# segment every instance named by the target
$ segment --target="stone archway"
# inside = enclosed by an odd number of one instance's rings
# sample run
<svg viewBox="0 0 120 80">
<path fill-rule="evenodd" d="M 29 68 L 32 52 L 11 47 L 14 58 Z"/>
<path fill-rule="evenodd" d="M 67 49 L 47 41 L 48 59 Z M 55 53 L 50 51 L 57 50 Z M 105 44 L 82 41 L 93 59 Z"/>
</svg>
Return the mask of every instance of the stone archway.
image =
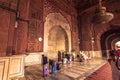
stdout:
<svg viewBox="0 0 120 80">
<path fill-rule="evenodd" d="M 66 51 L 64 50 L 68 51 L 71 51 L 71 33 L 70 26 L 68 22 L 64 17 L 65 16 L 63 16 L 59 13 L 52 13 L 48 14 L 46 18 L 46 22 L 44 24 L 44 51 L 47 56 L 49 57 L 47 58 L 57 58 L 57 54 L 58 50 L 61 50 Z"/>
<path fill-rule="evenodd" d="M 107 52 L 108 54 L 110 49 L 111 50 L 115 48 L 114 46 L 115 44 L 116 39 L 118 39 L 120 35 L 120 31 L 119 33 L 120 29 L 119 27 L 117 28 L 112 28 L 112 29 L 105 32 L 101 35 L 101 41 L 99 42 L 101 42 L 102 56 L 104 57 L 108 57 L 108 56 Z"/>
<path fill-rule="evenodd" d="M 54 54 L 52 53 L 55 53 L 60 50 L 63 51 L 68 51 L 69 50 L 68 41 L 68 37 L 65 31 L 62 27 L 58 26 L 53 27 L 52 29 L 50 29 L 48 37 L 48 52 Z M 53 56 L 54 56 L 55 55 L 53 55 Z"/>
</svg>

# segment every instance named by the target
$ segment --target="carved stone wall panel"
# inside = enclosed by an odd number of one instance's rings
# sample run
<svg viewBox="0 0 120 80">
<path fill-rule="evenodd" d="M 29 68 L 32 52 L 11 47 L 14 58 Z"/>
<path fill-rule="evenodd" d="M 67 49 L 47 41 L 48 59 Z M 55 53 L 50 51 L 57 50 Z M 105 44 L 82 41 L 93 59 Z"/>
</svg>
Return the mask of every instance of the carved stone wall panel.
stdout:
<svg viewBox="0 0 120 80">
<path fill-rule="evenodd" d="M 72 16 L 71 18 L 72 28 L 71 29 L 72 31 L 77 33 L 78 31 L 78 24 L 77 17 L 76 16 Z"/>
<path fill-rule="evenodd" d="M 30 0 L 30 11 L 29 15 L 30 21 L 28 35 L 28 44 L 27 51 L 32 52 L 37 52 L 35 51 L 39 52 L 37 51 L 43 51 L 43 42 L 39 42 L 38 39 L 40 36 L 43 40 L 43 34 L 44 30 L 43 23 L 43 0 L 38 0 L 40 1 L 36 0 L 32 1 L 34 0 Z"/>
<path fill-rule="evenodd" d="M 37 33 L 37 28 L 35 20 L 34 23 L 32 20 L 29 25 L 28 36 L 28 49 L 27 47 L 28 51 L 32 51 L 30 50 L 34 51 L 34 47 L 36 43 Z"/>
<path fill-rule="evenodd" d="M 30 0 L 30 14 L 29 12 L 30 18 L 31 18 L 39 20 L 42 20 L 43 16 L 43 0 Z"/>
<path fill-rule="evenodd" d="M 24 0 L 26 1 L 22 0 L 20 1 L 19 10 L 19 16 L 18 17 L 22 19 L 18 19 L 18 25 L 17 29 L 16 42 L 15 40 L 16 44 L 15 49 L 17 54 L 22 54 L 26 51 L 27 43 L 27 38 L 28 26 L 28 22 L 25 20 L 28 19 L 28 15 L 29 11 L 28 9 L 29 5 L 29 0 Z"/>
<path fill-rule="evenodd" d="M 74 16 L 73 15 L 71 15 L 71 12 L 68 13 L 67 9 L 68 10 L 68 8 L 65 6 L 65 4 L 61 7 L 61 4 L 60 5 L 61 1 L 59 2 L 59 1 L 55 1 L 55 0 L 45 0 L 45 2 L 44 2 L 44 20 L 49 13 L 56 13 L 56 12 L 60 12 L 64 17 L 67 20 L 67 23 L 69 23 L 70 30 L 76 32 L 76 34 L 78 33 L 78 28 L 77 28 L 77 18 L 76 17 L 77 14 L 73 11 L 74 12 Z M 72 42 L 72 46 L 73 48 L 78 50 L 79 49 L 78 44 L 76 44 L 76 42 Z M 71 35 L 73 36 L 73 38 L 78 40 L 78 35 L 75 35 L 71 33 Z M 59 5 L 56 5 L 57 3 L 59 3 Z M 74 40 L 71 39 L 72 41 Z M 64 10 L 63 8 L 65 8 Z M 72 30 L 73 28 L 74 30 Z M 66 5 L 67 5 L 67 4 Z M 63 6 L 64 6 L 64 7 Z M 66 7 L 66 8 L 65 7 Z M 52 23 L 53 24 L 53 23 Z M 74 47 L 73 47 L 74 46 Z"/>
<path fill-rule="evenodd" d="M 45 20 L 45 19 L 49 13 L 59 12 L 59 9 L 57 5 L 54 5 L 56 4 L 48 0 L 44 0 L 44 6 L 43 4 L 44 10 L 44 18 L 43 16 L 44 20 Z"/>
<path fill-rule="evenodd" d="M 54 3 L 56 7 L 57 5 L 59 8 L 60 9 L 70 15 L 76 15 L 77 11 L 76 10 L 73 6 L 69 5 L 68 4 L 68 3 L 62 0 L 48 0 Z M 69 1 L 68 0 L 68 2 L 69 2 Z"/>
<path fill-rule="evenodd" d="M 86 50 L 84 49 L 89 50 L 91 49 L 91 44 L 92 44 L 91 40 L 93 31 L 92 32 L 93 28 L 92 27 L 94 26 L 91 26 L 91 21 L 90 23 L 89 15 L 86 13 L 84 13 L 81 17 L 81 22 L 79 26 L 81 27 L 81 31 L 83 31 L 79 33 L 82 35 L 80 37 L 80 47 L 82 50 Z M 89 46 L 86 45 L 87 43 L 88 45 Z"/>
<path fill-rule="evenodd" d="M 58 0 L 58 2 L 54 0 L 44 0 L 44 19 L 45 21 L 46 16 L 50 13 L 60 12 L 66 19 L 68 22 L 70 26 L 70 28 L 73 24 L 71 23 L 73 23 L 71 19 L 72 15 L 71 16 L 70 11 L 68 14 L 65 10 L 61 9 L 64 8 L 65 4 L 62 6 L 60 4 L 61 0 L 60 3 Z M 75 18 L 77 14 L 77 13 L 73 11 L 74 13 Z M 56 4 L 59 3 L 58 5 Z M 66 10 L 68 10 L 67 8 Z"/>
<path fill-rule="evenodd" d="M 85 41 L 86 40 L 80 42 L 80 50 L 85 51 L 92 51 L 92 44 L 91 40 Z"/>
<path fill-rule="evenodd" d="M 76 9 L 67 4 L 65 4 L 67 3 L 61 0 L 44 0 L 44 19 L 47 15 L 48 14 L 54 12 L 58 12 L 62 11 L 63 12 L 68 14 L 66 15 L 70 15 L 73 16 L 77 15 Z M 66 18 L 67 18 L 67 17 L 66 16 Z M 68 18 L 68 20 L 69 20 L 69 19 Z"/>
<path fill-rule="evenodd" d="M 18 11 L 17 17 L 18 15 L 18 17 L 23 19 L 24 20 L 28 20 L 29 13 L 30 1 L 31 0 L 20 0 L 18 8 L 19 8 Z M 22 20 L 21 19 L 21 21 L 22 21 Z M 23 22 L 24 22 L 24 21 L 23 20 Z"/>
<path fill-rule="evenodd" d="M 12 53 L 13 48 L 14 44 L 13 45 L 14 37 L 15 23 L 16 17 L 14 13 L 10 13 L 10 23 L 8 33 L 8 40 L 6 52 L 7 52 L 6 55 L 11 55 Z"/>
<path fill-rule="evenodd" d="M 9 34 L 8 35 L 9 31 L 9 27 L 11 26 L 10 23 L 10 15 L 7 11 L 0 9 L 0 15 L 1 13 L 0 18 L 0 56 L 6 56 L 6 51 L 8 42 L 8 38 Z"/>
<path fill-rule="evenodd" d="M 0 5 L 7 7 L 14 10 L 17 10 L 17 4 L 18 0 L 0 0 Z"/>
<path fill-rule="evenodd" d="M 78 34 L 76 32 L 72 32 L 72 41 L 71 39 L 72 43 L 72 49 L 75 50 L 79 51 L 79 43 Z"/>
<path fill-rule="evenodd" d="M 55 44 L 55 41 L 58 42 L 58 45 L 60 41 L 62 41 L 62 43 L 65 42 L 63 40 L 65 40 L 65 36 L 64 39 L 59 39 L 59 41 L 58 40 L 56 40 L 56 38 L 58 38 L 57 36 L 54 36 L 55 35 L 55 33 L 58 33 L 60 30 L 54 30 L 55 28 L 60 27 L 62 28 L 62 30 L 66 33 L 67 38 L 66 38 L 68 40 L 68 45 L 65 46 L 68 46 L 67 49 L 69 49 L 69 51 L 71 51 L 71 30 L 68 22 L 65 17 L 61 13 L 51 13 L 47 15 L 46 20 L 45 20 L 46 22 L 44 23 L 44 52 L 46 52 L 49 57 L 54 58 L 57 57 L 57 55 L 55 51 L 55 45 L 54 44 Z M 59 47 L 61 47 L 61 45 L 62 45 L 62 49 L 65 44 L 60 44 Z M 53 30 L 53 34 L 50 34 L 51 30 Z M 52 45 L 52 47 L 49 48 L 49 46 L 51 46 Z M 57 49 L 58 50 L 61 49 L 61 48 Z M 63 32 L 61 33 L 62 36 Z M 51 50 L 51 52 L 48 51 Z M 56 35 L 58 35 L 58 34 L 56 34 Z M 52 35 L 50 36 L 50 35 Z M 55 38 L 55 37 L 57 37 Z M 48 46 L 48 45 L 50 45 Z M 55 33 L 54 32 L 55 32 Z M 55 40 L 54 39 L 55 39 Z M 57 47 L 56 47 L 57 48 Z M 64 49 L 65 50 L 65 49 Z M 53 52 L 54 51 L 54 52 Z"/>
<path fill-rule="evenodd" d="M 72 25 L 71 29 L 72 33 L 72 47 L 73 49 L 78 51 L 79 49 L 79 42 L 78 33 L 78 29 L 77 24 L 78 26 L 77 18 L 76 17 L 72 17 L 72 21 L 71 19 Z"/>
<path fill-rule="evenodd" d="M 62 1 L 68 5 L 71 6 L 75 5 L 74 4 L 73 0 L 60 0 Z"/>
<path fill-rule="evenodd" d="M 69 24 L 70 28 L 72 29 L 73 24 L 72 21 L 72 16 L 69 14 L 61 10 L 58 11 L 62 14 Z"/>
<path fill-rule="evenodd" d="M 32 20 L 31 21 L 29 25 L 28 38 L 28 46 L 27 50 L 30 52 L 42 51 L 43 47 L 42 49 L 43 45 L 42 47 L 42 42 L 39 42 L 38 38 L 41 37 L 43 38 L 43 27 L 42 29 L 43 26 L 41 22 L 40 21 Z"/>
<path fill-rule="evenodd" d="M 79 46 L 78 41 L 79 43 L 78 38 L 78 27 L 77 26 L 78 24 L 76 15 L 72 16 L 69 14 L 68 14 L 65 12 L 61 10 L 60 9 L 61 14 L 65 17 L 68 22 L 70 27 L 71 33 L 72 39 L 71 37 L 72 45 L 72 49 L 79 50 Z M 77 40 L 77 41 L 76 42 L 76 40 Z"/>
<path fill-rule="evenodd" d="M 26 43 L 27 39 L 27 28 L 28 24 L 24 22 L 19 21 L 19 25 L 17 29 L 17 37 L 16 42 L 17 40 L 16 45 L 16 46 L 15 50 L 17 54 L 23 54 L 25 52 L 27 44 L 26 45 L 27 41 Z"/>
<path fill-rule="evenodd" d="M 24 55 L 19 55 L 21 56 L 12 56 L 10 57 L 9 68 L 9 75 L 8 73 L 9 79 L 7 80 L 10 80 L 16 78 L 24 77 Z"/>
</svg>

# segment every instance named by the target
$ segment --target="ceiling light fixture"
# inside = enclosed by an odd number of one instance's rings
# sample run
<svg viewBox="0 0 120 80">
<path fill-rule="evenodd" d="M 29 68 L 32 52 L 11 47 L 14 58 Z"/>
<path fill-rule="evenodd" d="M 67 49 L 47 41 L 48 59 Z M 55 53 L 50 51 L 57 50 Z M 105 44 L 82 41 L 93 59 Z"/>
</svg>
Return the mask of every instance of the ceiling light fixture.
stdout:
<svg viewBox="0 0 120 80">
<path fill-rule="evenodd" d="M 106 12 L 106 7 L 102 6 L 102 2 L 101 1 L 103 0 L 99 0 L 99 5 L 95 12 L 95 16 L 94 14 L 92 22 L 95 24 L 103 24 L 108 22 L 112 20 L 114 16 L 112 13 L 108 12 Z"/>
</svg>

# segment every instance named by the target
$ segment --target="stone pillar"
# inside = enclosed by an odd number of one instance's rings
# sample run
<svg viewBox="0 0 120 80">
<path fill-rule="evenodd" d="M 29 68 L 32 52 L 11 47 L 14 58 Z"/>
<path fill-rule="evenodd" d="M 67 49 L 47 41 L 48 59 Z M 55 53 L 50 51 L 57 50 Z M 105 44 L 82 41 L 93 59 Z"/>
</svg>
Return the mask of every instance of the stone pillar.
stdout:
<svg viewBox="0 0 120 80">
<path fill-rule="evenodd" d="M 102 57 L 101 47 L 100 43 L 100 39 L 96 37 L 94 37 L 93 49 L 94 51 L 94 57 Z"/>
<path fill-rule="evenodd" d="M 14 9 L 10 8 L 10 6 L 8 7 L 12 10 L 10 10 L 6 8 L 2 8 L 1 6 L 0 11 L 0 15 L 1 13 L 0 18 L 0 45 L 1 43 L 0 50 L 0 57 L 8 55 L 11 55 L 13 44 L 12 46 L 13 42 L 14 28 L 15 14 Z M 3 5 L 6 6 L 7 8 L 7 5 Z"/>
<path fill-rule="evenodd" d="M 10 16 L 10 20 L 8 32 L 8 39 L 6 51 L 6 55 L 8 56 L 12 55 L 13 45 L 14 36 L 15 26 L 15 20 L 16 18 L 15 13 L 11 13 L 9 14 Z"/>
<path fill-rule="evenodd" d="M 89 18 L 89 14 L 88 13 L 84 13 L 84 14 L 81 15 L 83 16 L 79 16 L 79 31 L 80 45 L 80 50 L 83 51 L 87 51 L 91 50 L 91 35 L 92 37 L 91 32 L 91 27 L 90 23 L 91 25 Z"/>
<path fill-rule="evenodd" d="M 77 24 L 78 24 L 77 17 L 75 16 L 73 17 L 72 18 L 72 22 L 71 20 L 72 24 L 71 33 L 72 38 L 71 36 L 72 49 L 73 50 L 79 51 L 79 39 L 78 35 L 79 37 L 78 33 L 78 29 Z"/>
</svg>

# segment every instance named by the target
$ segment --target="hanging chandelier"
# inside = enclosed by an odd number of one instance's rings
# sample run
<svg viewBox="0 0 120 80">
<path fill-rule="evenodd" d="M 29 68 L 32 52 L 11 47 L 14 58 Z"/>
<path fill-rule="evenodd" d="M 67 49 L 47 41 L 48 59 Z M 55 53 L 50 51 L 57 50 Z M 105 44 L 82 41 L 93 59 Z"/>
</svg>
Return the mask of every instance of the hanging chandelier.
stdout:
<svg viewBox="0 0 120 80">
<path fill-rule="evenodd" d="M 102 4 L 101 0 L 99 0 L 99 5 L 95 12 L 95 16 L 94 14 L 92 22 L 95 24 L 103 24 L 108 22 L 112 20 L 114 16 L 112 13 L 108 12 L 106 12 L 106 7 L 102 6 Z"/>
</svg>

